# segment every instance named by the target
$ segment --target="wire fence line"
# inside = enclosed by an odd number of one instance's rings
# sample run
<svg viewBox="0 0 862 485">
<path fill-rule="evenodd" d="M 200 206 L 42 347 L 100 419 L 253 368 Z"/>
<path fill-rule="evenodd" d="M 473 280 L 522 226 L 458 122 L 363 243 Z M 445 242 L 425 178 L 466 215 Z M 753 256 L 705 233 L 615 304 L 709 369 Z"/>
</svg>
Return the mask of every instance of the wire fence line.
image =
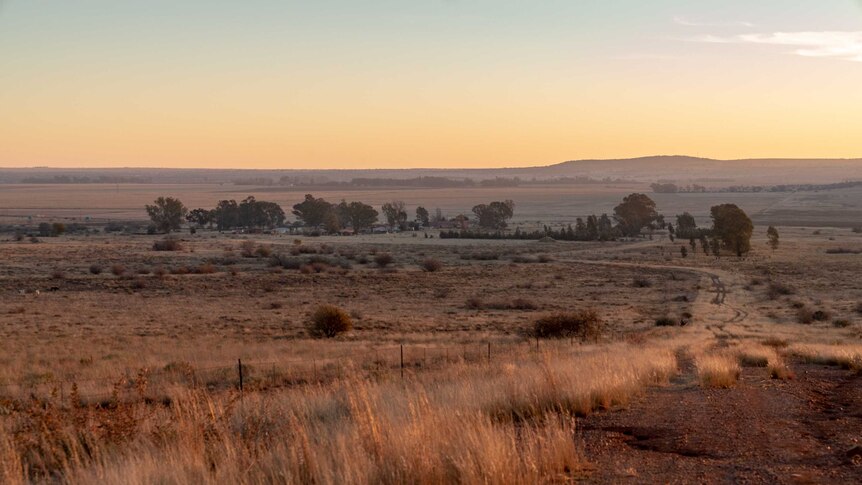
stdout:
<svg viewBox="0 0 862 485">
<path fill-rule="evenodd" d="M 263 390 L 326 382 L 347 376 L 350 371 L 372 376 L 408 377 L 413 373 L 440 368 L 457 363 L 479 364 L 513 360 L 529 354 L 535 355 L 574 345 L 573 341 L 564 346 L 559 340 L 553 344 L 535 339 L 514 343 L 486 342 L 443 346 L 399 345 L 370 349 L 338 356 L 251 361 L 240 358 L 228 365 L 197 366 L 184 362 L 172 362 L 159 369 L 140 368 L 127 370 L 117 375 L 82 378 L 71 376 L 57 377 L 51 376 L 14 383 L 0 383 L 0 399 L 45 398 L 51 397 L 63 399 L 74 394 L 82 401 L 97 402 L 130 397 L 137 393 L 141 397 L 165 394 L 168 388 L 181 387 L 214 391 L 236 390 L 240 391 Z"/>
</svg>

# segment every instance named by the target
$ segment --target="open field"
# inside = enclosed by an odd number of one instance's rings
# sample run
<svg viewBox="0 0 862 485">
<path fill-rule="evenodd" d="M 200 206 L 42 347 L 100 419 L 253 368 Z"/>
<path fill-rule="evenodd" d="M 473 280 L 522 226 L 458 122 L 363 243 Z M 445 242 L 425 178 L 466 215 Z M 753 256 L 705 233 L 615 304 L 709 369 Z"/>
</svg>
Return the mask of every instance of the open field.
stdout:
<svg viewBox="0 0 862 485">
<path fill-rule="evenodd" d="M 678 481 L 735 482 L 853 482 L 862 477 L 858 430 L 862 428 L 862 291 L 860 254 L 828 254 L 830 248 L 862 248 L 862 236 L 845 228 L 781 228 L 782 242 L 775 252 L 767 248 L 764 227 L 757 227 L 748 257 L 679 256 L 685 241 L 670 242 L 663 234 L 636 242 L 588 243 L 425 239 L 411 234 L 308 238 L 204 232 L 182 236 L 180 251 L 152 251 L 152 244 L 162 236 L 92 235 L 0 242 L 0 340 L 0 482 L 13 483 L 59 476 L 67 482 L 152 483 L 344 483 L 512 483 L 583 480 L 600 483 Z M 543 316 L 594 308 L 604 325 L 595 338 L 534 339 L 533 324 Z M 321 303 L 337 304 L 352 315 L 354 329 L 334 339 L 312 338 L 307 322 Z M 440 263 L 436 272 L 422 270 L 428 258 Z M 243 392 L 239 392 L 238 358 L 243 360 Z M 383 268 L 374 261 L 383 253 L 393 260 Z"/>
<path fill-rule="evenodd" d="M 730 198 L 748 213 L 757 224 L 818 227 L 849 227 L 862 226 L 862 191 L 861 187 L 815 192 L 708 193 L 651 194 L 647 183 L 615 184 L 560 185 L 461 189 L 403 188 L 355 190 L 241 186 L 229 184 L 90 184 L 3 185 L 0 191 L 0 224 L 20 224 L 29 217 L 39 220 L 81 221 L 85 218 L 99 221 L 112 220 L 143 220 L 147 217 L 142 207 L 159 196 L 179 196 L 188 207 L 213 207 L 219 200 L 228 199 L 242 200 L 249 195 L 279 203 L 287 210 L 308 192 L 333 202 L 358 200 L 376 206 L 392 200 L 404 200 L 411 212 L 420 204 L 429 209 L 440 208 L 449 218 L 460 213 L 468 214 L 474 205 L 495 200 L 514 199 L 517 206 L 513 223 L 528 226 L 538 224 L 567 224 L 590 214 L 610 213 L 622 197 L 632 192 L 648 193 L 667 216 L 687 211 L 694 215 L 701 224 L 709 220 L 709 208 Z"/>
</svg>

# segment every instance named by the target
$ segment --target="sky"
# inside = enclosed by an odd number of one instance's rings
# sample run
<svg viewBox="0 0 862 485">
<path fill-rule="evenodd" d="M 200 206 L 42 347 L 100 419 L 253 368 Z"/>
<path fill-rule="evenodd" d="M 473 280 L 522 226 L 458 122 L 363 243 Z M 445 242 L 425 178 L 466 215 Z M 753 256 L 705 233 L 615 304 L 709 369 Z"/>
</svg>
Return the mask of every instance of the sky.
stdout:
<svg viewBox="0 0 862 485">
<path fill-rule="evenodd" d="M 0 0 L 0 167 L 408 168 L 413 167 L 490 167 L 546 165 L 567 160 L 677 154 L 728 159 L 756 157 L 862 157 L 862 0 L 384 0 L 128 0 Z"/>
</svg>

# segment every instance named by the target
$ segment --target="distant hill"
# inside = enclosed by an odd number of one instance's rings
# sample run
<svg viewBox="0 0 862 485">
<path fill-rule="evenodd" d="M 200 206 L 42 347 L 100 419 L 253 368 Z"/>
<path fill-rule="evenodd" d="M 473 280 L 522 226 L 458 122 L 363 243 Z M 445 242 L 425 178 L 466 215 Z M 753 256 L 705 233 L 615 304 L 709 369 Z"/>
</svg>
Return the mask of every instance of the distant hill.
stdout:
<svg viewBox="0 0 862 485">
<path fill-rule="evenodd" d="M 347 182 L 356 178 L 407 179 L 422 177 L 442 177 L 456 179 L 488 180 L 500 177 L 543 180 L 564 177 L 589 177 L 593 179 L 623 179 L 643 182 L 672 181 L 680 183 L 699 183 L 707 185 L 752 184 L 828 183 L 850 180 L 862 180 L 862 159 L 758 159 L 718 160 L 685 156 L 652 156 L 628 159 L 577 160 L 544 166 L 482 169 L 348 169 L 344 170 L 282 169 L 247 170 L 241 169 L 180 169 L 136 168 L 88 169 L 32 168 L 0 169 L 0 183 L 220 183 L 227 184 L 242 180 L 250 185 L 262 185 L 268 182 L 277 183 L 283 176 L 308 183 Z"/>
</svg>

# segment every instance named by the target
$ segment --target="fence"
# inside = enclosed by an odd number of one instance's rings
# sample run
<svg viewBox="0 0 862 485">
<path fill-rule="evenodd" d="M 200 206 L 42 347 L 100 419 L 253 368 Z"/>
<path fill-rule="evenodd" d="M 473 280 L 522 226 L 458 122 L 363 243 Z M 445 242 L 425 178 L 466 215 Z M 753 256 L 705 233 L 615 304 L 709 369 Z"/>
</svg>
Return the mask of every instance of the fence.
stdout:
<svg viewBox="0 0 862 485">
<path fill-rule="evenodd" d="M 489 364 L 493 362 L 512 361 L 529 356 L 562 351 L 574 345 L 574 341 L 542 340 L 536 339 L 517 342 L 487 342 L 445 346 L 395 345 L 337 356 L 260 361 L 239 359 L 228 365 L 199 367 L 186 363 L 171 363 L 159 369 L 128 369 L 119 375 L 90 378 L 81 378 L 71 375 L 60 378 L 50 377 L 25 382 L 0 384 L 0 400 L 28 398 L 58 398 L 63 400 L 74 394 L 83 402 L 94 403 L 135 398 L 158 400 L 160 396 L 167 396 L 170 390 L 180 388 L 214 391 L 255 391 L 329 382 L 350 375 L 359 375 L 372 378 L 396 378 L 405 379 L 418 372 L 439 369 L 456 364 Z"/>
</svg>

